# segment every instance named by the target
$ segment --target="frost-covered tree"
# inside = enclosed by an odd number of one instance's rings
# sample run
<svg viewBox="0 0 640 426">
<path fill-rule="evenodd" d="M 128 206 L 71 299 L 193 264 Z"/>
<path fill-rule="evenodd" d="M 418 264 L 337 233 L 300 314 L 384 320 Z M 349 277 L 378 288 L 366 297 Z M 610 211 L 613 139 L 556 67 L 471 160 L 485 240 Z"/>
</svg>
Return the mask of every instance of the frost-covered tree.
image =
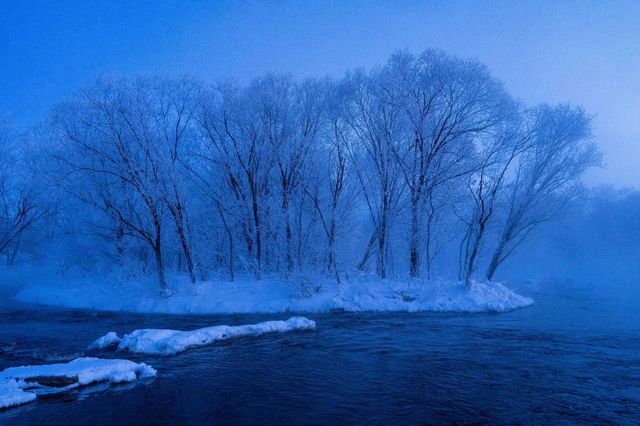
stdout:
<svg viewBox="0 0 640 426">
<path fill-rule="evenodd" d="M 279 183 L 272 191 L 279 196 L 279 205 L 281 212 L 281 224 L 278 228 L 282 229 L 285 250 L 276 250 L 277 259 L 284 257 L 283 271 L 287 274 L 294 270 L 294 239 L 300 242 L 302 230 L 298 228 L 295 236 L 293 222 L 295 216 L 300 214 L 303 193 L 301 184 L 312 146 L 316 143 L 320 124 L 322 92 L 322 87 L 318 82 L 307 80 L 297 84 L 288 76 L 268 75 L 254 83 L 256 92 L 254 101 L 257 105 L 264 137 L 274 156 L 274 181 Z M 298 269 L 301 261 L 300 248 L 297 249 Z"/>
<path fill-rule="evenodd" d="M 464 280 L 467 286 L 471 285 L 481 248 L 490 225 L 493 223 L 508 184 L 510 174 L 519 157 L 528 147 L 533 131 L 528 122 L 521 119 L 520 115 L 513 111 L 507 110 L 500 126 L 495 127 L 492 132 L 484 135 L 476 141 L 477 149 L 476 156 L 477 165 L 465 180 L 473 202 L 470 207 L 468 216 L 465 220 L 466 224 L 466 230 L 460 245 L 460 266 L 459 277 Z"/>
<path fill-rule="evenodd" d="M 263 242 L 265 234 L 265 210 L 272 169 L 275 161 L 272 149 L 268 144 L 260 118 L 261 112 L 258 105 L 253 101 L 260 91 L 259 82 L 254 82 L 249 88 L 242 88 L 229 82 L 220 85 L 209 93 L 200 122 L 209 145 L 212 167 L 220 167 L 223 171 L 224 180 L 220 183 L 227 185 L 233 195 L 227 202 L 231 203 L 228 209 L 238 215 L 240 227 L 246 250 L 246 257 L 254 276 L 258 279 L 262 278 L 263 262 Z"/>
<path fill-rule="evenodd" d="M 353 205 L 356 197 L 353 182 L 353 175 L 349 161 L 349 147 L 353 134 L 348 122 L 345 108 L 349 101 L 344 85 L 325 80 L 319 141 L 310 156 L 311 167 L 306 178 L 302 183 L 306 194 L 318 215 L 323 233 L 326 239 L 326 272 L 333 274 L 340 283 L 340 275 L 338 270 L 337 247 L 340 232 L 346 221 L 350 209 Z"/>
<path fill-rule="evenodd" d="M 405 129 L 399 109 L 395 107 L 393 100 L 385 87 L 385 80 L 390 77 L 382 71 L 377 70 L 368 74 L 357 72 L 347 77 L 346 84 L 350 93 L 348 108 L 348 122 L 354 134 L 353 143 L 349 145 L 349 155 L 359 182 L 374 231 L 367 246 L 367 250 L 360 264 L 360 268 L 365 264 L 375 244 L 377 251 L 376 273 L 382 278 L 386 278 L 392 225 L 405 187 L 395 154 L 398 149 L 396 145 L 404 138 Z"/>
<path fill-rule="evenodd" d="M 297 281 L 301 273 L 323 273 L 339 281 L 353 270 L 365 271 L 373 260 L 378 277 L 454 275 L 458 261 L 459 277 L 469 284 L 484 261 L 488 261 L 487 279 L 539 224 L 555 218 L 579 193 L 582 173 L 600 160 L 594 145 L 588 141 L 589 119 L 582 110 L 567 106 L 526 108 L 518 106 L 482 64 L 430 50 L 417 55 L 399 50 L 382 67 L 352 72 L 340 79 L 302 80 L 283 74 L 265 74 L 246 83 L 224 81 L 210 87 L 188 78 L 145 77 L 103 78 L 85 87 L 53 111 L 48 122 L 26 139 L 4 125 L 0 133 L 0 253 L 10 261 L 36 244 L 35 235 L 46 226 L 76 254 L 66 251 L 64 265 L 89 263 L 129 274 L 156 272 L 162 293 L 168 294 L 168 280 L 183 274 L 192 282 L 218 275 L 232 280 L 244 273 L 260 280 L 266 273 Z M 52 221 L 38 221 L 51 212 Z"/>
<path fill-rule="evenodd" d="M 194 128 L 195 118 L 199 106 L 200 86 L 197 82 L 187 79 L 172 80 L 166 79 L 159 79 L 150 83 L 150 96 L 147 107 L 151 114 L 151 120 L 152 130 L 158 139 L 155 147 L 158 166 L 160 170 L 158 174 L 159 188 L 167 209 L 174 223 L 176 232 L 184 257 L 190 281 L 195 284 L 196 279 L 190 238 L 188 203 L 186 195 L 186 184 L 183 171 L 184 163 L 188 160 L 185 155 L 194 143 L 195 132 Z"/>
<path fill-rule="evenodd" d="M 424 256 L 428 259 L 433 257 L 432 231 L 436 223 L 438 203 L 434 203 L 435 194 L 443 184 L 465 173 L 465 163 L 473 147 L 470 142 L 474 136 L 487 132 L 498 125 L 502 117 L 505 104 L 510 102 L 501 84 L 492 77 L 484 66 L 475 61 L 466 61 L 451 57 L 439 51 L 430 50 L 417 56 L 402 50 L 394 54 L 384 69 L 385 78 L 376 84 L 382 84 L 384 91 L 390 94 L 394 107 L 403 117 L 403 123 L 407 128 L 404 133 L 405 141 L 392 145 L 407 189 L 410 215 L 409 240 L 409 256 L 410 276 L 417 277 L 420 271 L 421 250 L 425 250 Z M 426 244 L 420 244 L 424 237 Z"/>
<path fill-rule="evenodd" d="M 596 145 L 589 140 L 590 132 L 590 119 L 582 109 L 564 105 L 555 106 L 541 105 L 528 112 L 534 124 L 530 144 L 520 160 L 506 200 L 506 214 L 498 242 L 486 273 L 486 278 L 491 281 L 497 269 L 522 243 L 533 229 L 557 216 L 570 205 L 582 188 L 580 179 L 587 169 L 600 164 L 601 156 Z"/>
<path fill-rule="evenodd" d="M 30 153 L 24 137 L 14 127 L 8 118 L 1 118 L 0 123 L 0 255 L 6 255 L 7 263 L 11 264 L 15 261 L 23 236 L 38 220 L 42 219 L 49 209 L 41 195 L 43 188 L 37 187 L 38 179 L 30 173 L 37 170 L 30 161 Z"/>
<path fill-rule="evenodd" d="M 111 226 L 117 242 L 128 236 L 144 242 L 153 252 L 161 291 L 167 295 L 163 239 L 167 232 L 163 226 L 167 208 L 171 211 L 179 232 L 184 218 L 175 169 L 179 146 L 187 121 L 185 106 L 169 93 L 177 87 L 165 80 L 143 79 L 103 79 L 88 87 L 68 103 L 59 107 L 54 115 L 54 126 L 64 148 L 57 157 L 61 164 L 69 169 L 68 191 L 111 218 Z"/>
</svg>

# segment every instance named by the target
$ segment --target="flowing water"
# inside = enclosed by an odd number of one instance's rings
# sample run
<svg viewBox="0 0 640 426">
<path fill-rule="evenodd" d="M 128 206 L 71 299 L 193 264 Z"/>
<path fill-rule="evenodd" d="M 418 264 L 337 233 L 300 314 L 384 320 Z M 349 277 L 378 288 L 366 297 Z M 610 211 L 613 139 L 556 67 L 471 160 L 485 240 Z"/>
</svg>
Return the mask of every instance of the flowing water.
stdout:
<svg viewBox="0 0 640 426">
<path fill-rule="evenodd" d="M 110 386 L 102 384 L 42 398 L 22 407 L 0 411 L 0 424 L 280 424 L 524 423 L 595 423 L 640 424 L 640 305 L 638 296 L 614 299 L 605 296 L 579 297 L 573 292 L 534 293 L 536 304 L 526 309 L 503 314 L 409 314 L 339 313 L 306 315 L 317 322 L 317 330 L 242 338 L 188 351 L 171 358 L 103 351 L 85 352 L 91 341 L 109 331 L 124 333 L 141 328 L 191 329 L 218 324 L 242 324 L 284 318 L 288 315 L 241 315 L 187 316 L 125 314 L 56 309 L 10 304 L 0 308 L 0 369 L 20 365 L 67 361 L 81 355 L 125 358 L 147 363 L 158 370 L 157 378 L 133 384 Z"/>
</svg>

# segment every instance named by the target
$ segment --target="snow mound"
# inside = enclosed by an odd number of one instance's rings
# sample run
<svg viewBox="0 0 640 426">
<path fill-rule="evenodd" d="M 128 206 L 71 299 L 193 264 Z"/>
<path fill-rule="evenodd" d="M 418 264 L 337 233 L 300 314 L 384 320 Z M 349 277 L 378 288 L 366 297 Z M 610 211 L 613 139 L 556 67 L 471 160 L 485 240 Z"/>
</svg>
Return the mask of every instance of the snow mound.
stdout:
<svg viewBox="0 0 640 426">
<path fill-rule="evenodd" d="M 161 355 L 173 355 L 184 351 L 190 348 L 212 344 L 214 342 L 242 336 L 256 336 L 268 333 L 310 329 L 315 329 L 315 322 L 303 317 L 292 317 L 285 321 L 270 321 L 254 324 L 235 326 L 222 325 L 203 328 L 191 331 L 182 331 L 166 329 L 146 329 L 136 330 L 120 339 L 112 332 L 96 340 L 89 348 L 103 348 L 118 343 L 117 350 L 139 353 Z"/>
<path fill-rule="evenodd" d="M 119 344 L 121 340 L 115 332 L 108 332 L 107 334 L 98 339 L 89 346 L 88 350 L 95 349 L 102 349 L 111 346 Z"/>
<path fill-rule="evenodd" d="M 373 311 L 418 312 L 422 311 L 439 312 L 505 312 L 525 307 L 533 304 L 533 300 L 518 294 L 501 284 L 494 282 L 473 282 L 469 289 L 464 282 L 455 282 L 439 281 L 427 282 L 415 280 L 406 283 L 390 282 L 381 283 L 362 281 L 348 284 L 341 287 L 338 294 L 332 301 L 334 305 L 346 311 L 356 312 L 361 311 Z"/>
<path fill-rule="evenodd" d="M 257 281 L 247 278 L 233 282 L 221 281 L 200 282 L 194 285 L 175 276 L 171 283 L 171 297 L 161 298 L 156 284 L 144 281 L 114 282 L 97 285 L 94 281 L 78 282 L 63 281 L 58 283 L 27 286 L 17 294 L 16 299 L 26 302 L 68 307 L 101 310 L 172 314 L 282 313 L 288 312 L 307 313 L 327 312 L 338 310 L 354 312 L 369 311 L 406 312 L 426 311 L 449 312 L 504 312 L 532 305 L 533 300 L 515 293 L 500 283 L 492 282 L 475 282 L 469 290 L 463 282 L 436 280 L 407 279 L 403 281 L 395 280 L 383 280 L 369 274 L 354 274 L 343 280 L 341 284 L 322 276 L 293 276 L 286 280 L 274 277 Z"/>
<path fill-rule="evenodd" d="M 98 382 L 122 383 L 135 381 L 139 378 L 155 377 L 157 371 L 144 363 L 139 364 L 128 360 L 114 359 L 102 359 L 86 357 L 77 359 L 64 364 L 55 364 L 32 366 L 24 366 L 8 368 L 0 372 L 0 408 L 6 408 L 26 403 L 35 400 L 38 393 L 60 392 Z"/>
</svg>

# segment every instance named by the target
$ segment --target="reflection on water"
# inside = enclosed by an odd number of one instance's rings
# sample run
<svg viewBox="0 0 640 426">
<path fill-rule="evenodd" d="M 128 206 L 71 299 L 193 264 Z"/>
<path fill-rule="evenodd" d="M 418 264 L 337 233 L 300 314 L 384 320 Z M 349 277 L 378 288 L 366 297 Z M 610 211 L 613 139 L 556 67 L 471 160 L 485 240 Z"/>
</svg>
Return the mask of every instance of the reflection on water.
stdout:
<svg viewBox="0 0 640 426">
<path fill-rule="evenodd" d="M 637 299 L 616 300 L 599 295 L 588 297 L 551 292 L 534 294 L 535 306 L 506 314 L 339 314 L 307 315 L 318 322 L 317 330 L 239 339 L 189 351 L 175 357 L 158 357 L 98 351 L 87 355 L 106 357 L 125 357 L 150 364 L 160 372 L 155 380 L 123 386 L 94 386 L 43 399 L 24 407 L 0 412 L 0 423 L 15 424 L 85 424 L 90 418 L 92 424 L 259 423 L 443 423 L 447 422 L 596 423 L 611 422 L 633 424 L 640 420 L 640 311 Z M 138 315 L 8 306 L 0 309 L 0 369 L 15 365 L 57 362 L 83 354 L 89 343 L 109 330 L 124 333 L 137 328 L 168 328 L 189 329 L 223 323 L 231 325 L 287 317 L 283 315 L 174 316 Z"/>
</svg>

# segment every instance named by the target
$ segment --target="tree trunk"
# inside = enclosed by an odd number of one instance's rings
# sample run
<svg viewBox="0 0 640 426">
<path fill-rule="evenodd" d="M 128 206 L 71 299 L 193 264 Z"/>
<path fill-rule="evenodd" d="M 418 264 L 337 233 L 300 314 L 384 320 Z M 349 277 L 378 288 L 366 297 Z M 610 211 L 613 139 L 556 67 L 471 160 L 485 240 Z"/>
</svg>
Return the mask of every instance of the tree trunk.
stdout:
<svg viewBox="0 0 640 426">
<path fill-rule="evenodd" d="M 152 245 L 156 261 L 156 265 L 161 293 L 162 297 L 168 297 L 170 294 L 166 281 L 162 253 L 161 234 L 162 236 L 161 220 L 156 209 L 152 209 L 152 213 L 155 232 L 155 238 Z M 149 207 L 153 207 L 153 203 L 149 203 Z"/>
<path fill-rule="evenodd" d="M 377 232 L 373 232 L 369 240 L 363 256 L 357 266 L 358 271 L 364 271 L 366 267 L 367 263 L 373 252 L 373 249 L 378 238 Z"/>
<path fill-rule="evenodd" d="M 177 225 L 177 231 L 181 244 L 185 258 L 186 263 L 191 283 L 195 284 L 196 280 L 196 276 L 195 276 L 192 257 L 189 245 L 181 222 L 182 222 L 181 218 Z"/>
<path fill-rule="evenodd" d="M 386 266 L 386 251 L 387 245 L 386 224 L 384 220 L 379 231 L 378 244 L 377 272 L 381 279 L 385 279 L 387 273 Z"/>
<path fill-rule="evenodd" d="M 427 217 L 425 233 L 425 249 L 426 261 L 427 279 L 430 281 L 432 278 L 432 268 L 433 262 L 437 253 L 437 244 L 434 245 L 432 240 L 433 236 L 433 227 L 435 215 L 435 208 L 433 204 L 433 192 L 430 190 L 428 194 L 429 207 L 427 211 Z"/>
<path fill-rule="evenodd" d="M 389 198 L 387 194 L 383 195 L 382 214 L 380 224 L 378 231 L 378 253 L 377 272 L 381 279 L 385 279 L 387 276 L 387 263 L 388 227 L 389 205 Z"/>
<path fill-rule="evenodd" d="M 10 266 L 14 265 L 19 249 L 20 244 L 21 240 L 21 235 L 20 233 L 17 237 L 16 241 L 10 255 L 7 258 L 7 262 L 8 266 Z"/>
<path fill-rule="evenodd" d="M 283 219 L 285 223 L 286 257 L 285 275 L 288 276 L 289 273 L 293 271 L 292 242 L 292 233 L 290 220 L 289 213 L 289 204 L 288 195 L 284 195 L 282 205 L 282 209 Z"/>
<path fill-rule="evenodd" d="M 430 212 L 427 221 L 426 228 L 425 245 L 426 257 L 426 261 L 427 279 L 430 281 L 432 278 L 432 264 L 435 257 L 435 254 L 432 253 L 432 232 L 433 212 Z"/>
<path fill-rule="evenodd" d="M 124 260 L 125 249 L 124 240 L 124 230 L 122 226 L 118 225 L 115 232 L 116 245 L 116 249 L 117 263 L 122 267 Z"/>
<path fill-rule="evenodd" d="M 416 202 L 412 202 L 411 211 L 411 224 L 409 240 L 410 250 L 410 275 L 413 279 L 419 277 L 420 271 L 419 239 L 418 218 L 418 207 Z"/>
<path fill-rule="evenodd" d="M 233 282 L 235 279 L 235 275 L 234 254 L 234 243 L 232 235 L 228 232 L 229 244 L 229 258 L 228 262 L 229 268 L 229 280 Z"/>
<path fill-rule="evenodd" d="M 487 281 L 491 281 L 497 269 L 500 265 L 502 261 L 502 256 L 505 246 L 505 241 L 501 240 L 493 255 L 489 266 L 486 275 Z"/>
<path fill-rule="evenodd" d="M 301 272 L 303 268 L 303 246 L 306 241 L 307 233 L 303 239 L 303 223 L 302 219 L 303 211 L 303 198 L 300 198 L 300 204 L 297 210 L 298 211 L 296 223 L 297 240 L 296 249 L 296 256 L 297 268 L 298 272 Z"/>
<path fill-rule="evenodd" d="M 475 270 L 475 265 L 479 251 L 482 238 L 485 230 L 486 222 L 482 220 L 479 223 L 479 228 L 471 246 L 471 251 L 467 250 L 467 255 L 465 275 L 465 282 L 469 290 L 471 287 L 471 281 L 473 274 Z"/>
<path fill-rule="evenodd" d="M 328 250 L 327 267 L 327 271 L 331 274 L 335 269 L 335 250 L 334 245 L 335 245 L 334 241 L 335 237 L 335 224 L 332 224 L 328 237 Z"/>
<path fill-rule="evenodd" d="M 180 196 L 177 188 L 174 183 L 173 192 L 174 190 L 175 204 L 172 202 L 167 202 L 171 213 L 175 222 L 177 235 L 178 235 L 185 258 L 186 265 L 191 283 L 196 283 L 196 277 L 194 271 L 194 265 L 188 240 L 186 234 L 184 224 L 185 220 L 184 215 L 184 211 Z"/>
<path fill-rule="evenodd" d="M 162 297 L 168 297 L 169 295 L 168 287 L 166 281 L 164 268 L 162 256 L 162 252 L 160 242 L 160 237 L 157 237 L 153 248 L 155 257 L 159 283 Z"/>
<path fill-rule="evenodd" d="M 262 233 L 260 220 L 259 209 L 258 203 L 256 199 L 256 192 L 255 188 L 252 202 L 252 209 L 255 226 L 255 240 L 256 244 L 255 251 L 255 262 L 256 262 L 255 277 L 258 281 L 262 279 L 262 267 L 261 263 L 262 247 Z"/>
<path fill-rule="evenodd" d="M 235 254 L 233 234 L 225 217 L 222 209 L 219 203 L 216 202 L 216 206 L 220 215 L 226 233 L 228 238 L 229 257 L 228 262 L 229 276 L 229 280 L 233 282 L 235 278 L 234 255 Z"/>
</svg>

